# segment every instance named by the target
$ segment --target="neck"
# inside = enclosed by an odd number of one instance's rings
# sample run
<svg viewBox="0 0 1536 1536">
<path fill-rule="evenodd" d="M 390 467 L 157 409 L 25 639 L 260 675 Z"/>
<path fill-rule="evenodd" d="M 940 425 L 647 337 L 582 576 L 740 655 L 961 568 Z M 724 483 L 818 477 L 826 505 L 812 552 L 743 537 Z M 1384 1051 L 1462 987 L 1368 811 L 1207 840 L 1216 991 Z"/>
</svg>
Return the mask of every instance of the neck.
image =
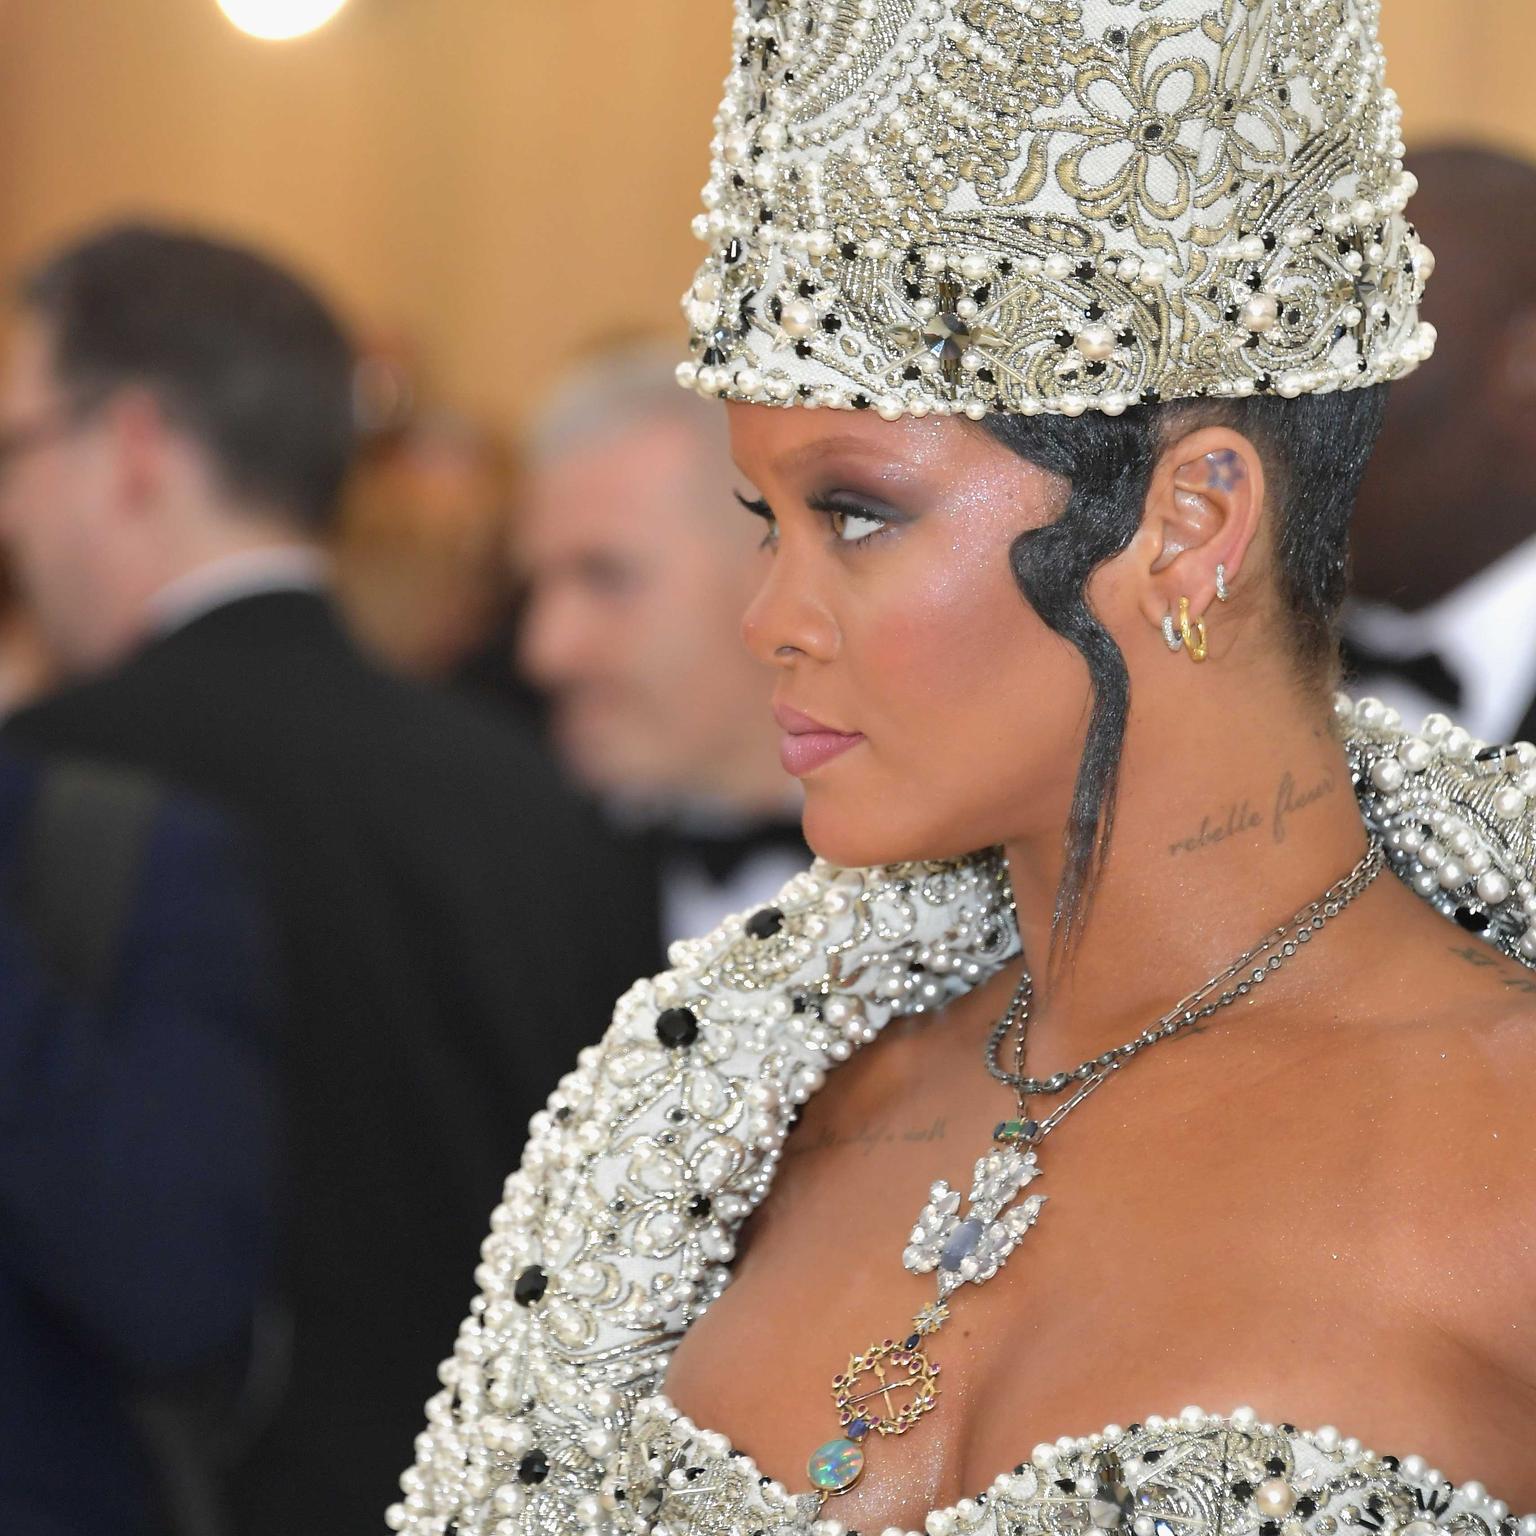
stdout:
<svg viewBox="0 0 1536 1536">
<path fill-rule="evenodd" d="M 1023 838 L 1006 846 L 1023 946 L 1035 975 L 1036 999 L 1031 1036 L 1031 1071 L 1065 1070 L 1132 1037 L 1347 873 L 1367 846 L 1343 750 L 1326 723 L 1300 709 L 1289 719 L 1252 700 L 1274 700 L 1271 689 L 1236 690 L 1205 733 L 1186 732 L 1137 718 L 1126 740 L 1112 846 L 1067 965 L 1047 965 L 1063 858 L 1058 835 Z M 1189 747 L 1190 740 L 1214 744 L 1209 751 Z M 1312 951 L 1296 962 L 1315 969 Z"/>
</svg>

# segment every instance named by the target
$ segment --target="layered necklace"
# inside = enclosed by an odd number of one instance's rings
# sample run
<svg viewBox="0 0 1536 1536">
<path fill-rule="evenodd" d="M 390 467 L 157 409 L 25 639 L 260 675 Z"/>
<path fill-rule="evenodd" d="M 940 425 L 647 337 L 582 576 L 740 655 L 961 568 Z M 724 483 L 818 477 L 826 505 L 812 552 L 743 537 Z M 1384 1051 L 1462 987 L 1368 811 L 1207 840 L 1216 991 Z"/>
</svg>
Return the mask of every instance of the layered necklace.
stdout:
<svg viewBox="0 0 1536 1536">
<path fill-rule="evenodd" d="M 963 1284 L 981 1284 L 993 1277 L 1040 1214 L 1044 1197 L 1020 1194 L 1039 1174 L 1036 1147 L 1084 1100 L 1139 1053 L 1181 1033 L 1243 997 L 1277 971 L 1370 886 L 1384 866 L 1382 846 L 1372 838 L 1366 853 L 1348 874 L 1196 989 L 1134 1038 L 1069 1070 L 1038 1078 L 1023 1073 L 1033 987 L 1027 967 L 1006 1011 L 989 1034 L 984 1055 L 990 1076 L 1016 1090 L 1018 1115 L 997 1125 L 989 1149 L 977 1161 L 963 1212 L 960 1194 L 943 1180 L 935 1181 L 901 1258 L 912 1274 L 937 1273 L 936 1297 L 917 1312 L 903 1338 L 887 1338 L 850 1357 L 847 1367 L 832 1379 L 832 1393 L 841 1433 L 815 1450 L 807 1464 L 814 1492 L 821 1502 L 854 1488 L 866 1470 L 869 1449 L 877 1440 L 906 1434 L 937 1406 L 940 1367 L 927 1358 L 926 1342 L 951 1316 L 950 1299 Z M 1031 1096 L 1058 1094 L 1076 1085 L 1069 1097 L 1041 1119 L 1027 1113 Z M 1005 1067 L 1000 1058 L 1010 1035 L 1014 1042 L 1012 1068 Z"/>
</svg>

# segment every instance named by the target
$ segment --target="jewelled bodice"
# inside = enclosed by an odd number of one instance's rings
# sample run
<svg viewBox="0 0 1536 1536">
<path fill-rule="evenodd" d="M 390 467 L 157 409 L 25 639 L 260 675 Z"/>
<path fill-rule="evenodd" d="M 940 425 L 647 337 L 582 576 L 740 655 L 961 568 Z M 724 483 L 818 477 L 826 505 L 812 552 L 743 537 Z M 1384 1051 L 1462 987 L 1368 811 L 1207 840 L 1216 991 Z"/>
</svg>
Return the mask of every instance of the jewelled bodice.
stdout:
<svg viewBox="0 0 1536 1536">
<path fill-rule="evenodd" d="M 927 1516 L 925 1536 L 1084 1536 L 1123 1531 L 1129 1536 L 1213 1536 L 1218 1533 L 1425 1536 L 1444 1530 L 1463 1536 L 1485 1536 L 1503 1525 L 1536 1532 L 1536 1516 L 1511 1522 L 1507 1508 L 1475 1483 L 1453 1488 L 1421 1456 L 1378 1453 L 1326 1426 L 1314 1431 L 1262 1422 L 1247 1408 L 1222 1417 L 1191 1408 L 1172 1418 L 1112 1427 L 1086 1437 L 1038 1446 L 1022 1463 L 1001 1473 L 987 1489 Z M 639 1403 L 619 1464 L 625 1497 L 638 1505 L 621 1520 L 624 1530 L 714 1536 L 759 1532 L 811 1534 L 817 1516 L 814 1496 L 789 1494 L 715 1433 L 699 1429 L 660 1396 Z"/>
<path fill-rule="evenodd" d="M 601 1044 L 586 1050 L 534 1121 L 521 1168 L 509 1178 L 475 1276 L 479 1291 L 448 1360 L 388 1525 L 419 1536 L 790 1536 L 818 1520 L 815 1504 L 767 1481 L 719 1435 L 697 1430 L 657 1397 L 673 1349 L 703 1308 L 727 1287 L 737 1230 L 769 1191 L 794 1114 L 833 1070 L 899 1014 L 941 1007 L 991 974 L 1018 948 L 1003 868 L 993 855 L 958 863 L 846 872 L 819 863 L 786 887 L 778 902 L 671 951 L 672 969 L 629 990 Z M 1423 1460 L 1380 1456 L 1334 1433 L 1192 1414 L 1038 1448 L 990 1489 L 927 1518 L 928 1536 L 1078 1536 L 1124 1528 L 1134 1536 L 1405 1536 L 1517 1534 L 1512 1516 L 1474 1483 L 1453 1491 Z M 1536 961 L 1536 892 L 1530 880 L 1536 748 L 1492 758 L 1447 725 L 1405 739 L 1377 704 L 1342 715 L 1362 809 L 1402 879 L 1506 951 Z"/>
</svg>

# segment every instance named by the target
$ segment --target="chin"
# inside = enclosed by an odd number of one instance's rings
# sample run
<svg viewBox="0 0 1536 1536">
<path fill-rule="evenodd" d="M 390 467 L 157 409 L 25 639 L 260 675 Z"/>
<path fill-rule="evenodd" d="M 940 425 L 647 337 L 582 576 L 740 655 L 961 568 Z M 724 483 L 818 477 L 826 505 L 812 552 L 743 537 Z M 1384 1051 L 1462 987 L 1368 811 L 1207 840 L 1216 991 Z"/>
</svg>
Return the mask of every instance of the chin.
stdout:
<svg viewBox="0 0 1536 1536">
<path fill-rule="evenodd" d="M 802 829 L 807 844 L 816 855 L 839 867 L 856 868 L 917 862 L 953 860 L 971 855 L 978 847 L 931 826 L 903 825 L 891 818 L 873 814 L 866 805 L 851 811 L 821 802 L 814 793 L 808 791 Z"/>
</svg>

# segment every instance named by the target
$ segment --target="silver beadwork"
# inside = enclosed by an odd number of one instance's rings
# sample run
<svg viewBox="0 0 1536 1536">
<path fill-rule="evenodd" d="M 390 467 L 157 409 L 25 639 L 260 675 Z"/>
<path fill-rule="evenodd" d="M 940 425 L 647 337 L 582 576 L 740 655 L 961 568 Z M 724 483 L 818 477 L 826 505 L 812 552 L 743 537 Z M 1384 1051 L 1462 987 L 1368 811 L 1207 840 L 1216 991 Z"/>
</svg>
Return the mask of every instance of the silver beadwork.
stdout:
<svg viewBox="0 0 1536 1536">
<path fill-rule="evenodd" d="M 1399 108 L 1384 82 L 1376 0 L 993 0 L 735 0 L 732 67 L 712 142 L 712 169 L 694 229 L 710 248 L 684 301 L 692 345 L 679 380 L 711 398 L 873 410 L 881 415 L 1000 411 L 1116 414 L 1145 399 L 1342 390 L 1399 377 L 1431 353 L 1434 336 L 1416 310 L 1433 262 L 1403 214 L 1416 182 L 1403 168 Z"/>
</svg>

